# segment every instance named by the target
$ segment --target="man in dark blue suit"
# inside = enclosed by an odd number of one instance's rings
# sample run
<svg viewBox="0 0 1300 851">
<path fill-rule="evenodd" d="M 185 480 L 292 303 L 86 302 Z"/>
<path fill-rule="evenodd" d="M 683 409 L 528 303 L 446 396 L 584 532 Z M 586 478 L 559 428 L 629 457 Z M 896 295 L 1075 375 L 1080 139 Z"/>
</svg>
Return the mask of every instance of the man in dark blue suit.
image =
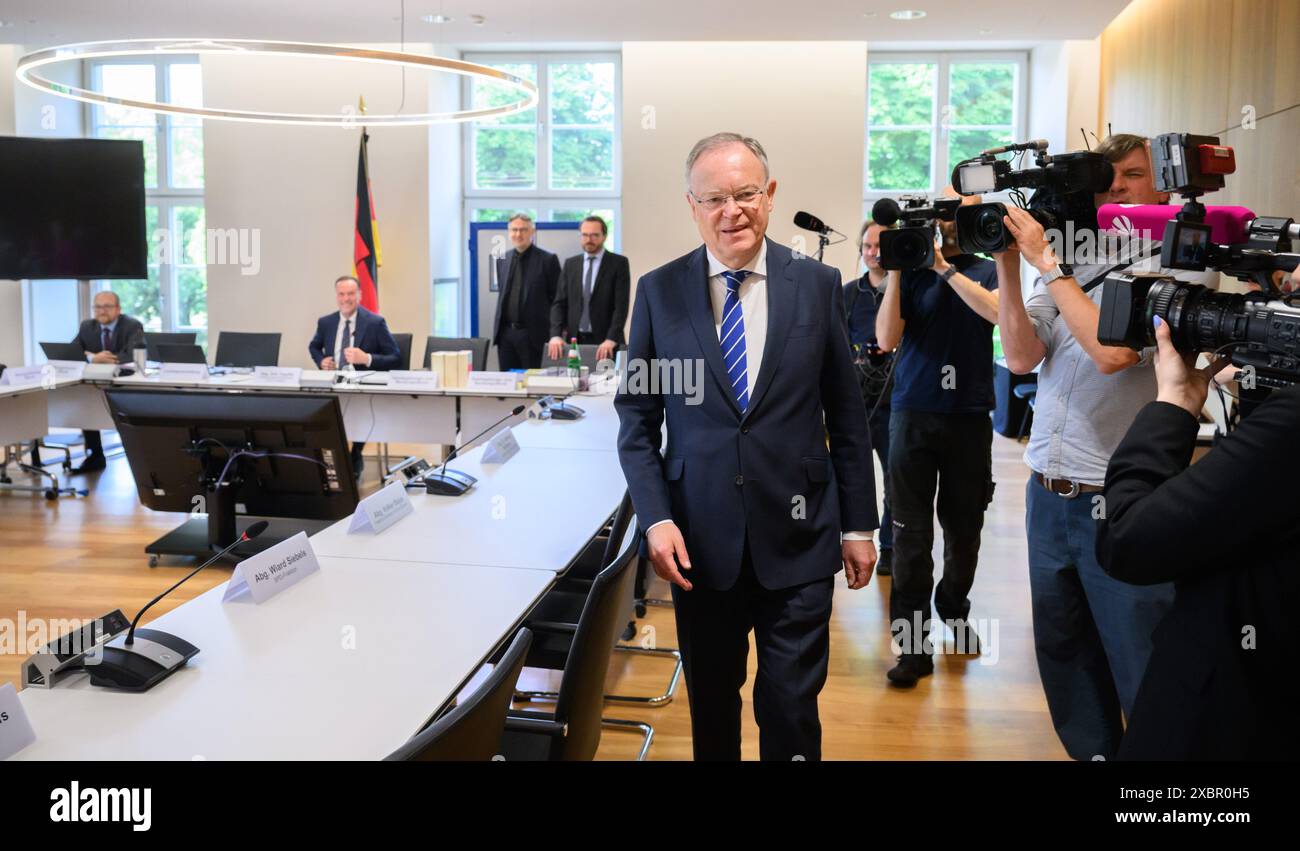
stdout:
<svg viewBox="0 0 1300 851">
<path fill-rule="evenodd" d="M 822 740 L 816 699 L 826 680 L 833 577 L 843 565 L 850 589 L 868 583 L 877 557 L 870 533 L 878 526 L 869 434 L 846 332 L 839 272 L 764 238 L 777 182 L 770 179 L 766 155 L 756 140 L 725 132 L 697 142 L 687 160 L 688 202 L 705 245 L 647 274 L 639 281 L 627 355 L 627 375 L 615 404 L 620 416 L 619 456 L 655 572 L 671 584 L 688 688 L 695 759 L 739 759 L 741 751 L 741 688 L 747 676 L 748 634 L 754 630 L 759 660 L 753 700 L 762 759 L 820 759 Z M 661 427 L 667 419 L 667 446 L 661 457 Z"/>
<path fill-rule="evenodd" d="M 498 363 L 501 370 L 540 368 L 542 355 L 550 337 L 552 306 L 558 292 L 561 269 L 557 256 L 533 244 L 535 227 L 531 217 L 523 213 L 517 213 L 508 221 L 508 233 L 513 249 L 495 261 L 500 288 L 494 324 L 493 340 L 498 349 Z"/>
<path fill-rule="evenodd" d="M 335 280 L 336 301 L 339 311 L 319 318 L 314 337 L 309 344 L 309 352 L 318 369 L 329 370 L 342 369 L 348 366 L 358 369 L 385 371 L 398 367 L 400 360 L 400 350 L 383 317 L 369 311 L 360 304 L 360 285 L 354 276 L 342 276 Z M 365 442 L 352 444 L 352 464 L 355 475 L 359 478 L 364 465 L 363 454 Z"/>
</svg>

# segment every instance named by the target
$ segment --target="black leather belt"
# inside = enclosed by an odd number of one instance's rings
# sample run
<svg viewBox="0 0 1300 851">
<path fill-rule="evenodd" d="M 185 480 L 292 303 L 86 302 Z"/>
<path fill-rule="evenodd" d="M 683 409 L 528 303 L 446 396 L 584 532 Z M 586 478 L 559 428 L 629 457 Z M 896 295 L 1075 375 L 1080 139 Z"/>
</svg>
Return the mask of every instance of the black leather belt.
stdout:
<svg viewBox="0 0 1300 851">
<path fill-rule="evenodd" d="M 1032 477 L 1046 489 L 1053 493 L 1066 498 L 1074 498 L 1083 493 L 1099 493 L 1105 490 L 1103 486 L 1082 483 L 1066 479 L 1049 478 L 1035 471 Z"/>
</svg>

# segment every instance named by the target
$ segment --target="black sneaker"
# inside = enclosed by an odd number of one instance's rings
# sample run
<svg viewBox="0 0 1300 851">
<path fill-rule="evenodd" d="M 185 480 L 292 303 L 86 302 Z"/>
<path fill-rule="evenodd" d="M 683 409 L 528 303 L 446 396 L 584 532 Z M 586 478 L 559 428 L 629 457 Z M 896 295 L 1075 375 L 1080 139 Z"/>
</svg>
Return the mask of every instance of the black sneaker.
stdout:
<svg viewBox="0 0 1300 851">
<path fill-rule="evenodd" d="M 875 570 L 875 573 L 879 576 L 892 576 L 892 549 L 881 549 Z"/>
<path fill-rule="evenodd" d="M 900 656 L 897 665 L 887 672 L 887 678 L 891 685 L 902 688 L 909 688 L 914 687 L 920 678 L 932 674 L 934 669 L 933 659 L 928 654 L 905 654 Z"/>
<path fill-rule="evenodd" d="M 981 641 L 974 627 L 965 620 L 953 620 L 950 625 L 954 636 L 954 654 L 980 656 L 982 651 Z"/>
</svg>

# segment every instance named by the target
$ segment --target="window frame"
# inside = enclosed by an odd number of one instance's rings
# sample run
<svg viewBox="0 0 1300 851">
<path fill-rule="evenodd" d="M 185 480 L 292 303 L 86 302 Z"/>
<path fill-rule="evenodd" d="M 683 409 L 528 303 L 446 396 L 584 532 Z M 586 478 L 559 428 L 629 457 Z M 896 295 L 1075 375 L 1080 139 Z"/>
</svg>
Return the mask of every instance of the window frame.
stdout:
<svg viewBox="0 0 1300 851">
<path fill-rule="evenodd" d="M 155 136 L 157 187 L 146 187 L 145 205 L 158 208 L 158 228 L 163 228 L 167 234 L 169 255 L 159 261 L 160 332 L 193 331 L 206 337 L 207 326 L 185 325 L 179 323 L 180 289 L 178 269 L 189 264 L 179 263 L 183 249 L 179 234 L 174 227 L 174 210 L 178 207 L 198 207 L 203 209 L 206 222 L 206 173 L 203 187 L 176 187 L 171 184 L 173 165 L 170 143 L 173 127 L 173 116 L 165 113 L 156 113 Z M 112 65 L 149 65 L 155 68 L 155 98 L 160 102 L 169 103 L 171 99 L 171 83 L 169 68 L 174 65 L 202 65 L 198 54 L 192 56 L 174 55 L 156 57 L 136 56 L 85 61 L 84 74 L 94 91 L 102 91 L 101 68 Z M 84 119 L 87 138 L 98 138 L 99 127 L 110 126 L 101 120 L 101 105 L 85 104 Z M 96 279 L 91 282 L 90 296 L 111 289 L 110 279 Z M 152 233 L 147 235 L 151 253 L 150 266 L 155 237 Z M 203 266 L 206 281 L 206 255 Z M 207 236 L 205 232 L 204 243 L 206 251 Z"/>
<path fill-rule="evenodd" d="M 880 198 L 911 194 L 935 195 L 949 184 L 953 163 L 948 162 L 949 127 L 942 110 L 949 105 L 950 73 L 952 64 L 1012 63 L 1017 66 L 1016 83 L 1013 90 L 1012 117 L 1012 141 L 1024 141 L 1028 125 L 1029 51 L 871 51 L 868 56 L 868 73 L 865 90 L 866 101 L 863 156 L 864 174 L 863 188 L 864 208 L 869 211 L 872 204 Z M 891 129 L 929 130 L 931 146 L 930 159 L 930 186 L 926 188 L 896 189 L 869 189 L 870 136 L 873 126 L 870 121 L 870 67 L 877 64 L 934 64 L 936 76 L 934 100 L 930 125 L 891 125 Z M 977 129 L 994 125 L 955 125 L 956 129 Z"/>
<path fill-rule="evenodd" d="M 537 140 L 536 161 L 537 184 L 534 189 L 485 189 L 474 186 L 475 160 L 474 129 L 480 126 L 493 126 L 493 122 L 465 122 L 462 137 L 464 155 L 462 176 L 465 198 L 537 199 L 541 198 L 587 200 L 621 198 L 622 156 L 622 115 L 621 54 L 617 52 L 567 52 L 471 52 L 463 55 L 464 61 L 482 64 L 511 63 L 530 63 L 536 66 L 539 97 L 536 107 L 537 120 L 534 126 Z M 554 127 L 550 122 L 550 64 L 608 62 L 614 65 L 612 169 L 613 185 L 608 189 L 555 189 L 550 186 L 551 157 Z M 462 83 L 462 104 L 466 109 L 471 102 L 474 78 L 466 77 Z"/>
</svg>

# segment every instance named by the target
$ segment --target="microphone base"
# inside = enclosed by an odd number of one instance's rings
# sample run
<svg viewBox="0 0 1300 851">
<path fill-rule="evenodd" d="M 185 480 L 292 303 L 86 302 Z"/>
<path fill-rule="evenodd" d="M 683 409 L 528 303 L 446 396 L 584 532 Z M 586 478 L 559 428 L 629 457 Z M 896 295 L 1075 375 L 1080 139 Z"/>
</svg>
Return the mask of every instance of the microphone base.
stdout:
<svg viewBox="0 0 1300 851">
<path fill-rule="evenodd" d="M 549 408 L 550 418 L 553 420 L 577 420 L 585 415 L 585 410 L 577 406 L 564 403 L 559 403 Z"/>
<path fill-rule="evenodd" d="M 149 629 L 137 629 L 131 646 L 125 644 L 126 634 L 122 635 L 86 655 L 84 665 L 92 685 L 137 693 L 148 690 L 181 668 L 199 652 L 198 648 L 178 637 L 162 631 Z"/>
<path fill-rule="evenodd" d="M 426 488 L 426 493 L 432 495 L 455 496 L 465 495 L 477 482 L 476 478 L 465 473 L 453 470 L 444 470 L 440 472 L 428 474 L 422 478 Z"/>
</svg>

